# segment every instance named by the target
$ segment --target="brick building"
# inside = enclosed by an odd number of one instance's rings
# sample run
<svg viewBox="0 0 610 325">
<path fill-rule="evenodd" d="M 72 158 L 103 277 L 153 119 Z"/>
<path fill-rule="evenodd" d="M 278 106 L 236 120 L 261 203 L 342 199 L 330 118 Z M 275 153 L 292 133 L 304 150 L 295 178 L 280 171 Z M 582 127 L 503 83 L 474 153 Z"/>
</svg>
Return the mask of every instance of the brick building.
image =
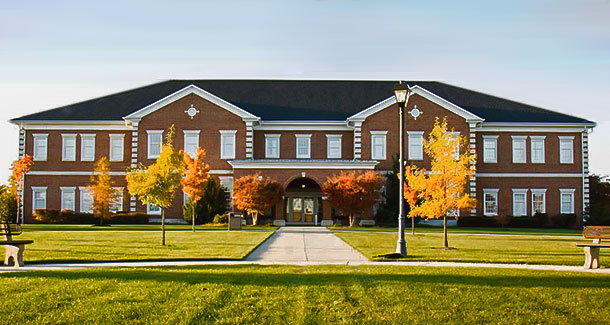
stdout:
<svg viewBox="0 0 610 325">
<path fill-rule="evenodd" d="M 398 151 L 399 133 L 398 110 L 390 81 L 184 80 L 171 80 L 10 120 L 20 128 L 19 154 L 34 155 L 35 164 L 25 178 L 23 218 L 30 222 L 33 209 L 91 211 L 91 199 L 84 189 L 92 173 L 94 162 L 102 156 L 108 157 L 117 186 L 123 190 L 123 198 L 116 210 L 160 214 L 158 207 L 143 205 L 126 191 L 124 176 L 126 168 L 141 163 L 150 165 L 158 155 L 164 132 L 173 123 L 176 129 L 174 145 L 191 153 L 198 146 L 205 148 L 212 172 L 229 191 L 235 178 L 260 171 L 263 175 L 276 179 L 285 189 L 284 202 L 273 209 L 272 217 L 276 224 L 333 224 L 331 209 L 322 196 L 320 188 L 326 177 L 343 171 L 368 169 L 384 174 L 392 169 L 392 158 Z M 410 81 L 413 92 L 407 107 L 408 112 L 416 108 L 423 113 L 416 119 L 407 115 L 406 155 L 409 162 L 424 167 L 430 164 L 422 149 L 422 140 L 430 131 L 436 117 L 446 117 L 450 127 L 469 139 L 469 149 L 477 154 L 476 176 L 468 189 L 477 200 L 477 207 L 470 211 L 460 211 L 461 216 L 481 216 L 508 215 L 528 217 L 540 211 L 549 214 L 575 214 L 581 218 L 588 203 L 588 135 L 595 124 L 587 120 L 441 83 Z M 174 205 L 168 211 L 168 217 L 181 218 L 184 196 L 177 192 Z M 362 223 L 373 223 L 373 215 L 362 215 Z"/>
</svg>

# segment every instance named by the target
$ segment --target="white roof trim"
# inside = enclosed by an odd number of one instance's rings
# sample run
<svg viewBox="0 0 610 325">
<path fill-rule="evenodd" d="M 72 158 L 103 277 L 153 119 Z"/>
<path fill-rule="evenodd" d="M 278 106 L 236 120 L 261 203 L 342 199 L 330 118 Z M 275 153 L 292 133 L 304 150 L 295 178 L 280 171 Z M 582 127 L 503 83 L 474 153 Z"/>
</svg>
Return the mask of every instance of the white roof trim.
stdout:
<svg viewBox="0 0 610 325">
<path fill-rule="evenodd" d="M 260 118 L 216 96 L 192 84 L 180 90 L 179 90 L 168 96 L 159 100 L 124 117 L 125 120 L 138 120 L 147 115 L 171 103 L 191 94 L 195 94 L 215 104 L 240 117 L 245 121 L 247 120 L 252 121 L 259 121 Z"/>
<path fill-rule="evenodd" d="M 411 95 L 415 94 L 419 95 L 459 116 L 463 117 L 468 122 L 483 122 L 484 119 L 464 109 L 429 91 L 417 85 L 411 87 Z M 356 114 L 346 119 L 349 121 L 363 121 L 368 117 L 396 103 L 395 97 L 392 96 Z"/>
<path fill-rule="evenodd" d="M 328 160 L 310 160 L 306 159 L 284 160 L 277 159 L 279 160 L 240 160 L 228 161 L 235 169 L 301 169 L 299 170 L 308 169 L 374 169 L 379 162 L 377 161 L 359 161 L 349 160 L 351 161 L 341 160 L 336 161 Z"/>
</svg>

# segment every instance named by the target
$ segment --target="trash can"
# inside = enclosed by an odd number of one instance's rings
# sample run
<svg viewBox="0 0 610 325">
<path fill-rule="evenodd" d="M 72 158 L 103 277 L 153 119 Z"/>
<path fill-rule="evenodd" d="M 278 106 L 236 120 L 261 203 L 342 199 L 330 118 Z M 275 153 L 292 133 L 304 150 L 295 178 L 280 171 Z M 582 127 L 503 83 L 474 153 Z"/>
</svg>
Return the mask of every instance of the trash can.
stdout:
<svg viewBox="0 0 610 325">
<path fill-rule="evenodd" d="M 228 230 L 241 230 L 242 228 L 242 222 L 243 218 L 241 214 L 230 213 L 229 216 L 229 221 Z"/>
</svg>

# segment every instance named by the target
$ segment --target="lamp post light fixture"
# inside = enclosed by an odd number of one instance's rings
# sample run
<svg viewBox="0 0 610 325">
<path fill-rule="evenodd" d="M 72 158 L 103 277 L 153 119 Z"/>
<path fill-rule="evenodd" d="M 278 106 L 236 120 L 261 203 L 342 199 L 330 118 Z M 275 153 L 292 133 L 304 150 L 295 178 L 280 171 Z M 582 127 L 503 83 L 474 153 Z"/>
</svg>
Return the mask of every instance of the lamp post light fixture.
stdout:
<svg viewBox="0 0 610 325">
<path fill-rule="evenodd" d="M 403 256 L 407 256 L 407 250 L 405 238 L 405 217 L 404 194 L 405 170 L 405 159 L 404 155 L 405 147 L 405 120 L 404 111 L 411 93 L 409 86 L 401 81 L 393 87 L 395 98 L 399 108 L 399 121 L 400 125 L 399 130 L 400 135 L 399 148 L 399 203 L 398 226 L 398 237 L 396 251 L 395 253 Z"/>
</svg>

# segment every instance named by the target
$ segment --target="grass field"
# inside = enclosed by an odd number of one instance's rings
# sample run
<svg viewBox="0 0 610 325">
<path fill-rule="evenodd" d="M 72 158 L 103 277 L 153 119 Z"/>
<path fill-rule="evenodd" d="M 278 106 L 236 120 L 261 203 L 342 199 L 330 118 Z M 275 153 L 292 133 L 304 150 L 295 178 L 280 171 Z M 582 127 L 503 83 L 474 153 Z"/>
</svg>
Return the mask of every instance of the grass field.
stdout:
<svg viewBox="0 0 610 325">
<path fill-rule="evenodd" d="M 193 259 L 242 259 L 274 232 L 272 228 L 259 227 L 260 231 L 231 231 L 199 228 L 195 233 L 190 231 L 190 226 L 174 225 L 167 226 L 166 238 L 167 246 L 161 246 L 161 233 L 159 225 L 114 225 L 110 227 L 96 227 L 80 225 L 24 225 L 24 234 L 15 238 L 22 239 L 31 239 L 35 242 L 27 246 L 24 254 L 24 258 L 27 264 L 45 262 L 72 262 L 109 261 Z"/>
<path fill-rule="evenodd" d="M 228 324 L 277 323 L 395 323 L 607 323 L 610 316 L 610 276 L 601 274 L 495 269 L 370 266 L 353 267 L 341 266 L 208 266 L 204 267 L 73 270 L 62 272 L 37 272 L 0 274 L 0 315 L 12 323 L 174 323 L 178 324 L 215 322 Z"/>
<path fill-rule="evenodd" d="M 559 235 L 582 236 L 582 230 L 578 229 L 530 228 L 510 228 L 488 227 L 449 227 L 449 233 L 466 233 L 483 234 L 487 233 L 492 234 L 511 234 L 534 235 Z M 397 232 L 397 227 L 385 227 L 381 226 L 365 227 L 332 226 L 328 228 L 334 231 L 354 231 L 377 232 Z M 440 227 L 420 226 L 416 226 L 416 234 L 421 233 L 442 233 L 443 229 Z M 408 220 L 406 232 L 411 234 L 411 226 Z"/>
<path fill-rule="evenodd" d="M 451 250 L 438 249 L 442 246 L 442 235 L 430 234 L 423 235 L 407 235 L 408 260 L 421 261 L 489 262 L 496 263 L 579 265 L 584 264 L 584 254 L 582 248 L 575 247 L 572 243 L 580 241 L 585 242 L 591 241 L 580 237 L 523 236 L 449 235 L 449 245 L 457 249 Z M 334 232 L 337 236 L 362 253 L 370 259 L 374 259 L 372 256 L 394 252 L 396 246 L 397 235 L 393 233 L 371 232 Z M 600 260 L 602 265 L 610 265 L 610 249 L 601 249 Z"/>
</svg>

